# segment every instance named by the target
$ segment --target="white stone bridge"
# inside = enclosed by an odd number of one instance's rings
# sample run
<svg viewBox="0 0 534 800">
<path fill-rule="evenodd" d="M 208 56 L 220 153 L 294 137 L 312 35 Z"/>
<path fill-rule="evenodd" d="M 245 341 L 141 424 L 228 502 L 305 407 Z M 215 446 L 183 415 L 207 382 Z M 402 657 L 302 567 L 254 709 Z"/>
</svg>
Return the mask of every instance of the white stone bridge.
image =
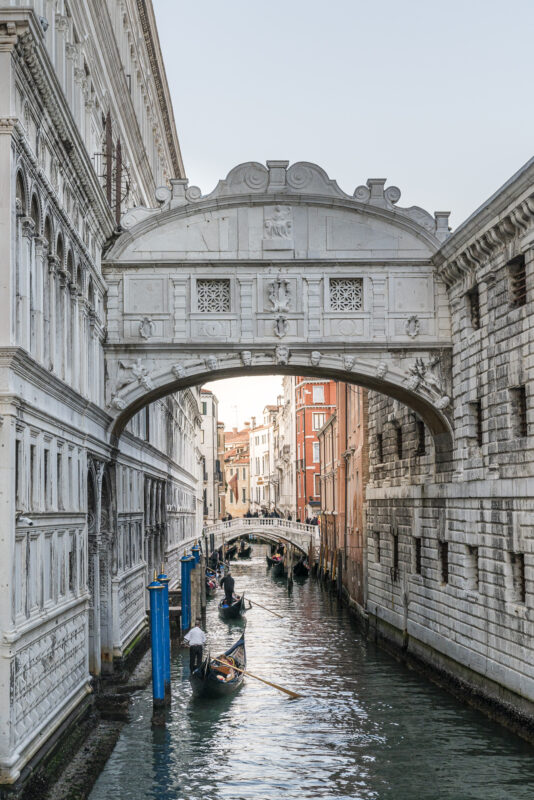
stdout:
<svg viewBox="0 0 534 800">
<path fill-rule="evenodd" d="M 311 543 L 317 553 L 320 541 L 319 526 L 300 523 L 279 518 L 260 518 L 235 518 L 231 520 L 208 525 L 203 528 L 203 537 L 209 541 L 210 533 L 214 536 L 214 546 L 217 550 L 222 546 L 223 542 L 227 545 L 237 539 L 251 534 L 273 543 L 281 541 L 286 545 L 292 545 L 301 552 L 308 554 Z"/>
</svg>

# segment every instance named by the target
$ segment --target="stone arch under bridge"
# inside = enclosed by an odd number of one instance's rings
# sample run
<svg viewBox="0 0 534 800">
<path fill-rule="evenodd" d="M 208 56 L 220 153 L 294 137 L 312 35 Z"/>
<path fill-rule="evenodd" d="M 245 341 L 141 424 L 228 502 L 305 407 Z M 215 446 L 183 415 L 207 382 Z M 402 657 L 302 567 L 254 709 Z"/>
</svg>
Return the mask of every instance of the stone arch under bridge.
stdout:
<svg viewBox="0 0 534 800">
<path fill-rule="evenodd" d="M 447 465 L 452 443 L 450 388 L 451 333 L 447 293 L 431 258 L 448 234 L 447 213 L 431 215 L 419 207 L 399 208 L 400 191 L 381 179 L 370 179 L 349 196 L 318 166 L 305 162 L 268 161 L 266 166 L 253 162 L 237 166 L 208 196 L 180 179 L 157 191 L 160 209 L 135 208 L 122 219 L 123 232 L 109 249 L 102 265 L 108 287 L 108 331 L 106 347 L 106 401 L 113 419 L 110 434 L 118 437 L 131 416 L 146 404 L 173 391 L 222 377 L 284 373 L 339 379 L 382 392 L 411 407 L 425 421 L 434 439 L 437 465 Z"/>
</svg>

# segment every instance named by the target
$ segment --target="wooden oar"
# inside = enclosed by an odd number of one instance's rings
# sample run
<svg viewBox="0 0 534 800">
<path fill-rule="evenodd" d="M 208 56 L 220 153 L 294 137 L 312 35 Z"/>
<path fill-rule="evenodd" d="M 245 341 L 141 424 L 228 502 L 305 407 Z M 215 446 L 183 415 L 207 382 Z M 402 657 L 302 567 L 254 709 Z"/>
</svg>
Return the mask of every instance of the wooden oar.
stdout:
<svg viewBox="0 0 534 800">
<path fill-rule="evenodd" d="M 249 602 L 260 607 L 261 608 L 278 617 L 283 619 L 283 615 L 278 614 L 278 613 L 271 610 L 260 604 L 256 601 L 253 601 L 248 598 Z"/>
<path fill-rule="evenodd" d="M 231 665 L 216 658 L 212 659 L 212 661 L 222 664 L 243 674 L 258 680 L 286 694 L 295 699 L 302 697 L 303 696 L 299 694 L 274 683 L 268 681 L 260 677 L 238 667 L 234 665 Z"/>
</svg>

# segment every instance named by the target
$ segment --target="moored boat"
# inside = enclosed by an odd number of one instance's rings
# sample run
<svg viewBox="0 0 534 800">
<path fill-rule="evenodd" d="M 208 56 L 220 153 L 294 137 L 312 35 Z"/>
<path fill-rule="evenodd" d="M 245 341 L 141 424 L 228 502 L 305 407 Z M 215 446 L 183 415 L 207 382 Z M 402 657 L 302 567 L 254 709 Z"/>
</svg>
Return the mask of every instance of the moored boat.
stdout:
<svg viewBox="0 0 534 800">
<path fill-rule="evenodd" d="M 216 593 L 217 587 L 217 577 L 216 573 L 212 570 L 206 568 L 205 582 L 206 580 L 206 593 L 207 597 L 214 597 Z"/>
<path fill-rule="evenodd" d="M 253 546 L 250 545 L 246 546 L 241 546 L 239 550 L 238 551 L 238 556 L 239 558 L 244 559 L 250 558 L 252 551 L 252 547 Z"/>
<path fill-rule="evenodd" d="M 235 598 L 230 606 L 227 605 L 224 597 L 218 604 L 219 612 L 223 618 L 227 619 L 239 617 L 244 610 L 245 612 L 245 605 L 244 594 Z"/>
<path fill-rule="evenodd" d="M 273 558 L 267 554 L 266 555 L 266 560 L 269 567 L 272 567 L 275 562 Z"/>
<path fill-rule="evenodd" d="M 307 562 L 305 558 L 301 558 L 293 567 L 293 572 L 294 576 L 299 577 L 309 577 L 309 567 Z"/>
<path fill-rule="evenodd" d="M 244 674 L 233 667 L 237 667 L 241 670 L 246 670 L 246 660 L 244 633 L 237 642 L 222 655 L 213 659 L 208 655 L 197 669 L 191 674 L 190 679 L 194 694 L 198 696 L 216 697 L 231 694 L 243 683 Z"/>
<path fill-rule="evenodd" d="M 226 549 L 226 560 L 232 560 L 236 558 L 237 552 L 237 545 L 232 545 Z"/>
<path fill-rule="evenodd" d="M 281 556 L 278 560 L 274 560 L 273 563 L 272 573 L 273 577 L 284 577 L 286 574 L 286 570 L 284 560 Z"/>
</svg>

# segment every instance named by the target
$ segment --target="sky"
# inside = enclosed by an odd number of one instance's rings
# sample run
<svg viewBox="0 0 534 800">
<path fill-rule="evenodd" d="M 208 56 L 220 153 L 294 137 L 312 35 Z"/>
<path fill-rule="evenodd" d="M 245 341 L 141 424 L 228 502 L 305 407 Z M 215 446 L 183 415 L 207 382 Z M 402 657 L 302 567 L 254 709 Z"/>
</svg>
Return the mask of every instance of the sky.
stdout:
<svg viewBox="0 0 534 800">
<path fill-rule="evenodd" d="M 281 159 L 317 162 L 348 194 L 371 177 L 381 177 L 401 189 L 400 207 L 418 205 L 429 211 L 450 210 L 454 229 L 533 155 L 534 106 L 529 93 L 533 58 L 534 0 L 449 0 L 445 3 L 416 0 L 274 0 L 153 0 L 185 169 L 190 182 L 208 193 L 237 163 Z M 234 388 L 227 391 L 242 423 L 249 415 L 247 404 L 262 405 L 267 380 L 235 379 Z M 224 415 L 236 413 L 224 403 Z M 274 392 L 265 402 L 273 402 L 279 389 Z"/>
</svg>

